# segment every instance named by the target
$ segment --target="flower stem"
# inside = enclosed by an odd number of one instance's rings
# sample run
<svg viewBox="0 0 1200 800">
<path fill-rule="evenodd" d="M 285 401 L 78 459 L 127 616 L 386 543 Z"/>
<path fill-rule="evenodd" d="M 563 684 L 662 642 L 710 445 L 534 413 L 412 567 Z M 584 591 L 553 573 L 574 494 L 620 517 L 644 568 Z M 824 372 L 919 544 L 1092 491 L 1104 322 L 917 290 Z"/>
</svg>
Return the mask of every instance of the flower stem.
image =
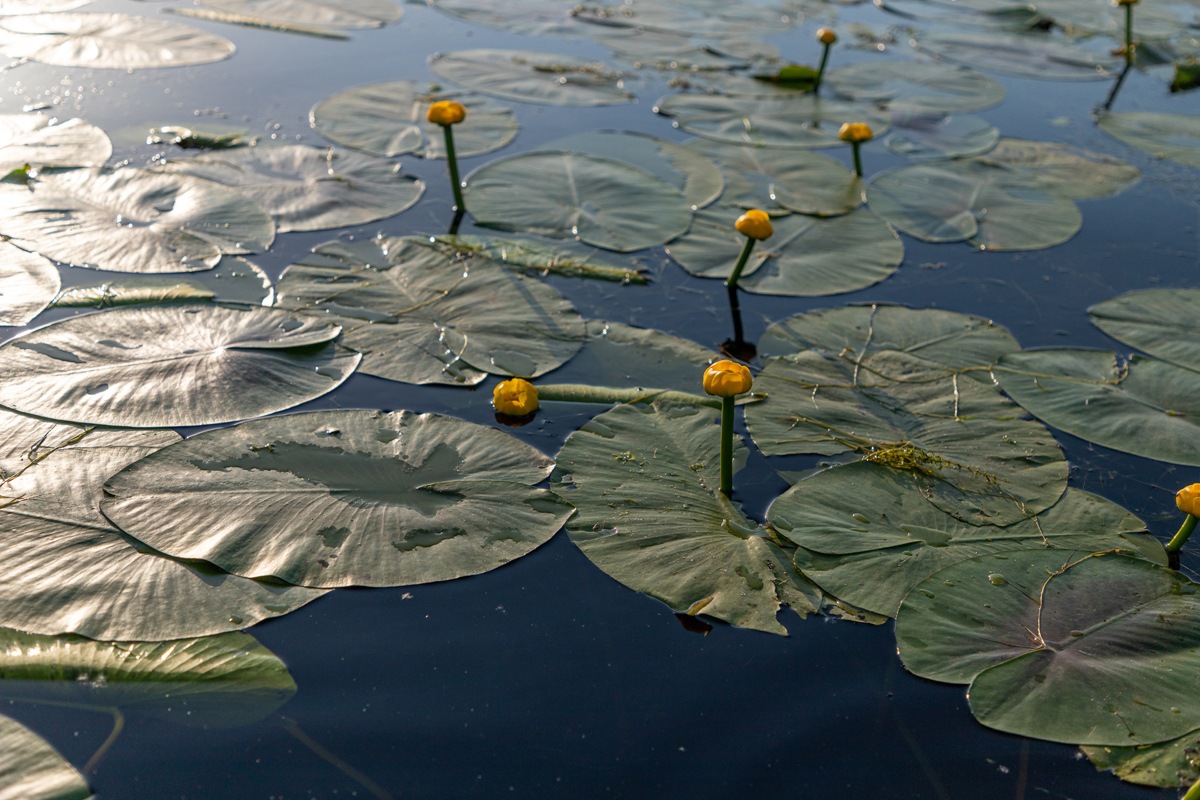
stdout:
<svg viewBox="0 0 1200 800">
<path fill-rule="evenodd" d="M 861 144 L 857 142 L 852 142 L 852 153 L 855 173 L 859 178 L 863 178 L 863 171 L 860 153 Z"/>
<path fill-rule="evenodd" d="M 827 64 L 831 48 L 831 44 L 825 44 L 819 64 L 816 77 L 814 81 L 813 90 L 814 94 L 819 93 L 823 77 Z"/>
<path fill-rule="evenodd" d="M 725 282 L 728 292 L 734 327 L 734 342 L 740 343 L 744 342 L 739 300 L 737 294 L 737 285 L 757 240 L 747 235 L 744 244 L 736 264 Z"/>
<path fill-rule="evenodd" d="M 720 491 L 727 497 L 732 496 L 734 417 L 735 402 L 733 397 L 721 397 L 721 406 L 720 475 Z"/>
<path fill-rule="evenodd" d="M 1133 3 L 1125 4 L 1125 60 L 1127 65 L 1132 65 L 1134 57 L 1133 32 Z"/>
<path fill-rule="evenodd" d="M 1192 533 L 1198 523 L 1198 518 L 1189 513 L 1177 532 L 1164 548 L 1169 553 L 1175 553 L 1179 552 Z"/>
<path fill-rule="evenodd" d="M 452 130 L 452 125 L 443 125 L 445 145 L 455 203 L 455 209 L 460 213 L 466 210 L 462 194 Z"/>
</svg>

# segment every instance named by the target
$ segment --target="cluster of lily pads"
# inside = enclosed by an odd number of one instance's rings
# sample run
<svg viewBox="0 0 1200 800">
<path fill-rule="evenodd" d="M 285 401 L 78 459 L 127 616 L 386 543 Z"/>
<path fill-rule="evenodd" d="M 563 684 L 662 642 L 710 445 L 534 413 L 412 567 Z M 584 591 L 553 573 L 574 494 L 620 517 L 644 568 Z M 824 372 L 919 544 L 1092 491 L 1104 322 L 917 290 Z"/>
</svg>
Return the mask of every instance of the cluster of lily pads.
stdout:
<svg viewBox="0 0 1200 800">
<path fill-rule="evenodd" d="M 431 7 L 478 24 L 596 39 L 633 70 L 560 53 L 483 49 L 437 54 L 429 66 L 454 89 L 395 79 L 342 90 L 311 109 L 311 128 L 334 145 L 255 144 L 252 136 L 163 126 L 154 139 L 203 153 L 111 168 L 108 135 L 88 123 L 31 113 L 0 117 L 2 323 L 24 326 L 48 307 L 102 309 L 57 320 L 0 344 L 0 511 L 6 545 L 0 552 L 0 674 L 8 694 L 104 709 L 155 708 L 157 694 L 129 688 L 159 684 L 221 720 L 232 692 L 248 717 L 266 715 L 296 689 L 281 662 L 240 630 L 346 586 L 403 586 L 480 574 L 531 552 L 561 529 L 606 574 L 686 615 L 784 635 L 780 609 L 877 623 L 894 617 L 901 659 L 916 675 L 971 686 L 972 713 L 993 728 L 1085 746 L 1090 759 L 1130 780 L 1173 787 L 1199 781 L 1200 711 L 1194 676 L 1200 656 L 1196 585 L 1168 565 L 1167 552 L 1130 511 L 1067 484 L 1068 466 L 1047 425 L 1108 447 L 1179 464 L 1200 465 L 1194 427 L 1200 377 L 1187 323 L 1200 291 L 1136 292 L 1093 307 L 1095 325 L 1145 356 L 1072 349 L 1023 351 L 1009 332 L 981 317 L 873 304 L 809 312 L 772 324 L 759 340 L 753 391 L 741 404 L 752 443 L 767 458 L 813 457 L 759 523 L 720 488 L 720 413 L 695 393 L 715 345 L 583 316 L 541 274 L 645 284 L 638 268 L 573 247 L 575 242 L 621 254 L 661 247 L 690 275 L 727 279 L 744 243 L 733 221 L 748 208 L 769 214 L 771 233 L 748 258 L 737 285 L 753 293 L 824 297 L 882 282 L 905 261 L 899 232 L 930 242 L 966 242 L 986 250 L 1037 249 L 1067 241 L 1082 224 L 1078 201 L 1120 193 L 1139 173 L 1119 159 L 1054 143 L 1008 139 L 975 113 L 1002 101 L 1002 85 L 971 67 L 1065 79 L 1114 78 L 1119 61 L 1087 44 L 1122 36 L 1119 12 L 1062 0 L 997 10 L 995 4 L 898 0 L 884 10 L 958 31 L 912 35 L 925 58 L 822 65 L 819 93 L 762 38 L 816 10 L 803 1 L 770 8 L 745 3 L 428 0 Z M 458 157 L 485 156 L 514 142 L 519 114 L 498 101 L 586 106 L 629 103 L 644 69 L 676 71 L 680 90 L 657 101 L 655 112 L 697 138 L 682 142 L 618 130 L 582 133 L 485 164 L 467 175 L 459 206 L 474 225 L 524 235 L 344 237 L 316 246 L 272 281 L 248 259 L 288 232 L 341 229 L 389 219 L 420 202 L 425 185 L 401 170 L 396 157 L 446 158 L 446 141 L 426 110 L 445 100 L 467 109 L 454 134 Z M 412 411 L 350 410 L 279 414 L 341 387 L 355 371 L 410 384 L 476 385 L 495 376 L 536 380 L 545 415 L 566 399 L 612 405 L 570 436 L 553 460 L 500 429 Z M 233 54 L 229 40 L 165 19 L 72 11 L 74 0 L 0 16 L 0 53 L 55 65 L 132 68 L 203 64 Z M 208 0 L 176 14 L 332 39 L 402 18 L 391 0 L 316 3 Z M 0 716 L 0 744 L 18 756 L 0 765 L 0 785 L 35 796 L 87 797 L 86 782 L 32 733 Z M 1198 164 L 1194 122 L 1101 110 L 1100 127 L 1137 147 Z M 917 163 L 864 177 L 816 148 L 847 148 L 836 132 L 844 122 L 865 122 L 889 150 Z M 1138 12 L 1135 69 L 1197 54 L 1169 12 Z M 62 291 L 60 271 L 78 268 L 124 274 Z M 182 439 L 172 428 L 225 425 Z"/>
</svg>

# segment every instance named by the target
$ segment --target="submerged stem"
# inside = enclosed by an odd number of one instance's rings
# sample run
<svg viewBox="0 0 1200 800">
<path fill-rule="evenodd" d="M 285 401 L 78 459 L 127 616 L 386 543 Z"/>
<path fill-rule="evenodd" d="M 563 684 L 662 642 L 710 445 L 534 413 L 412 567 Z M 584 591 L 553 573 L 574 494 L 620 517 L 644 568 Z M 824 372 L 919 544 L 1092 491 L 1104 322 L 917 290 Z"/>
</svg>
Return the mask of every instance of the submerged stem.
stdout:
<svg viewBox="0 0 1200 800">
<path fill-rule="evenodd" d="M 107 738 L 83 766 L 82 773 L 87 774 L 93 772 L 106 754 L 116 742 L 123 730 L 125 717 L 119 708 L 114 707 L 109 710 L 114 720 L 113 728 Z"/>
</svg>

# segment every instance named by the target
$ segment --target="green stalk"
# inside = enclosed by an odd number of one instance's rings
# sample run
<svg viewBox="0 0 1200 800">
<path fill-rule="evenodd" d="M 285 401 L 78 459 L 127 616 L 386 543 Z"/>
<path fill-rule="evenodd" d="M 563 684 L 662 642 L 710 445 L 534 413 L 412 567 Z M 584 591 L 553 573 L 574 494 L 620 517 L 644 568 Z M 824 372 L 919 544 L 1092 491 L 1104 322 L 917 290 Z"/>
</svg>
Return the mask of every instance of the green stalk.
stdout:
<svg viewBox="0 0 1200 800">
<path fill-rule="evenodd" d="M 856 175 L 861 179 L 863 176 L 863 171 L 860 154 L 861 143 L 857 142 L 851 142 L 854 167 Z"/>
<path fill-rule="evenodd" d="M 452 131 L 452 126 L 443 124 L 445 146 L 454 196 L 456 210 L 460 212 L 465 211 L 465 204 L 463 200 Z"/>
<path fill-rule="evenodd" d="M 820 62 L 818 68 L 813 88 L 814 95 L 819 92 L 823 77 L 827 64 L 832 45 L 825 44 Z"/>
<path fill-rule="evenodd" d="M 730 275 L 725 282 L 726 287 L 736 287 L 738 282 L 755 244 L 756 240 L 751 237 L 747 236 L 738 260 Z"/>
<path fill-rule="evenodd" d="M 721 397 L 721 404 L 722 415 L 721 419 L 720 462 L 720 491 L 727 497 L 732 496 L 733 452 L 734 422 L 734 413 L 735 403 L 733 397 Z"/>
<path fill-rule="evenodd" d="M 1179 552 L 1192 533 L 1198 523 L 1198 518 L 1189 513 L 1177 532 L 1164 548 L 1169 553 L 1175 553 Z"/>
<path fill-rule="evenodd" d="M 1127 64 L 1132 64 L 1134 59 L 1133 36 L 1133 3 L 1125 4 L 1125 59 Z"/>
</svg>

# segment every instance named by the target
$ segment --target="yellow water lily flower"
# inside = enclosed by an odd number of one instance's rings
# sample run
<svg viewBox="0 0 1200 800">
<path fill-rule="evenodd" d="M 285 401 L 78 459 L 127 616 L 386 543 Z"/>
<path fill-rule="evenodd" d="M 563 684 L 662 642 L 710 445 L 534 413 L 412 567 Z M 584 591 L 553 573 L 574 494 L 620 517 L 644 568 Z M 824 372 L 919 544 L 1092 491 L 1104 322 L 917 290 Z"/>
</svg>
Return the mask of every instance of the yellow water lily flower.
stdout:
<svg viewBox="0 0 1200 800">
<path fill-rule="evenodd" d="M 746 236 L 756 240 L 765 240 L 773 234 L 773 227 L 768 214 L 762 210 L 752 209 L 739 216 L 735 223 L 736 230 Z"/>
<path fill-rule="evenodd" d="M 1200 517 L 1200 483 L 1194 483 L 1179 490 L 1176 495 L 1176 501 L 1178 509 L 1185 513 Z"/>
<path fill-rule="evenodd" d="M 445 127 L 459 123 L 465 119 L 466 113 L 465 106 L 455 101 L 443 100 L 432 103 L 429 107 L 427 114 L 428 121 Z"/>
<path fill-rule="evenodd" d="M 753 381 L 750 371 L 745 365 L 729 360 L 721 360 L 709 366 L 704 372 L 702 381 L 704 390 L 711 395 L 722 397 L 732 397 L 747 392 L 751 389 Z"/>
<path fill-rule="evenodd" d="M 493 404 L 496 410 L 505 415 L 517 417 L 531 414 L 539 408 L 539 402 L 537 390 L 532 384 L 522 378 L 510 378 L 498 384 L 493 391 Z"/>
<path fill-rule="evenodd" d="M 839 130 L 838 135 L 840 140 L 853 144 L 858 144 L 869 141 L 873 138 L 873 131 L 867 123 L 861 122 L 849 122 L 843 124 Z"/>
<path fill-rule="evenodd" d="M 816 39 L 822 44 L 827 46 L 835 43 L 838 38 L 836 33 L 832 28 L 821 27 L 816 32 Z"/>
</svg>

